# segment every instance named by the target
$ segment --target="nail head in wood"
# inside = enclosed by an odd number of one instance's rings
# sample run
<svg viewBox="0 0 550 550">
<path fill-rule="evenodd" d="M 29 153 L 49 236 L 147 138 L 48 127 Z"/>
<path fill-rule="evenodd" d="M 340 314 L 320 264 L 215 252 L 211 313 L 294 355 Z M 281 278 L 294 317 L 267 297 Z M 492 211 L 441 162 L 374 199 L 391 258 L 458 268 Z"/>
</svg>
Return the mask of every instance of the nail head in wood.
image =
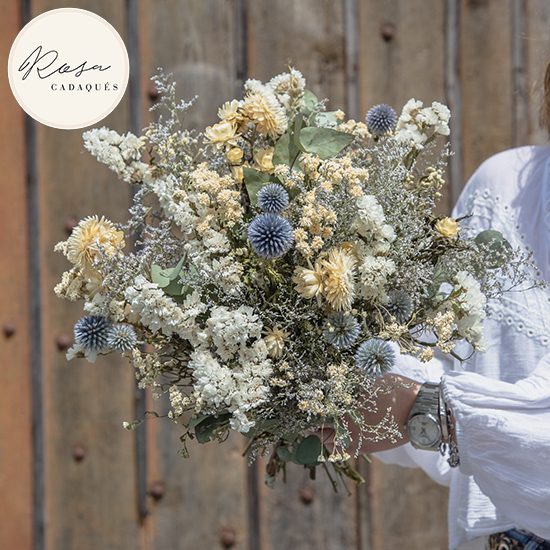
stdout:
<svg viewBox="0 0 550 550">
<path fill-rule="evenodd" d="M 156 481 L 151 484 L 149 491 L 149 493 L 154 500 L 158 501 L 163 498 L 166 488 L 164 482 L 160 481 Z"/>
<path fill-rule="evenodd" d="M 8 338 L 9 338 L 15 334 L 16 330 L 16 326 L 14 322 L 10 321 L 3 324 L 3 332 L 7 339 Z"/>
<path fill-rule="evenodd" d="M 78 443 L 74 445 L 73 450 L 73 458 L 76 462 L 80 462 L 85 458 L 86 454 L 86 448 L 83 444 L 79 443 Z"/>
<path fill-rule="evenodd" d="M 315 492 L 313 488 L 309 485 L 304 485 L 299 489 L 299 493 L 300 499 L 304 504 L 309 504 L 314 500 L 315 496 Z"/>
<path fill-rule="evenodd" d="M 237 540 L 237 536 L 236 532 L 233 528 L 229 527 L 223 527 L 219 533 L 219 540 L 221 544 L 224 548 L 230 548 L 235 545 Z"/>
<path fill-rule="evenodd" d="M 78 225 L 78 220 L 74 217 L 69 217 L 65 220 L 64 225 L 64 229 L 66 233 L 70 235 L 75 227 Z"/>
<path fill-rule="evenodd" d="M 72 337 L 70 333 L 66 332 L 61 332 L 56 336 L 55 343 L 57 347 L 60 351 L 64 351 L 70 347 L 72 343 Z"/>
<path fill-rule="evenodd" d="M 387 42 L 393 39 L 395 32 L 395 28 L 392 24 L 386 24 L 381 27 L 380 33 L 382 38 Z"/>
</svg>

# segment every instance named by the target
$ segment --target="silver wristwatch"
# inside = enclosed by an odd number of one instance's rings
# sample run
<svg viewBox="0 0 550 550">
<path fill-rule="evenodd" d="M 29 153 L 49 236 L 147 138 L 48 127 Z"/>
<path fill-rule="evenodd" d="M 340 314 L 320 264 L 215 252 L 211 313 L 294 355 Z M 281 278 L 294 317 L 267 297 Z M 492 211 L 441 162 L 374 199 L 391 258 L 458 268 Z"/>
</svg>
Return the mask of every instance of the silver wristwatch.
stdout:
<svg viewBox="0 0 550 550">
<path fill-rule="evenodd" d="M 420 388 L 413 406 L 410 412 L 406 426 L 407 431 L 412 445 L 418 449 L 438 451 L 443 441 L 442 432 L 442 425 L 440 415 L 440 384 L 424 383 Z"/>
</svg>

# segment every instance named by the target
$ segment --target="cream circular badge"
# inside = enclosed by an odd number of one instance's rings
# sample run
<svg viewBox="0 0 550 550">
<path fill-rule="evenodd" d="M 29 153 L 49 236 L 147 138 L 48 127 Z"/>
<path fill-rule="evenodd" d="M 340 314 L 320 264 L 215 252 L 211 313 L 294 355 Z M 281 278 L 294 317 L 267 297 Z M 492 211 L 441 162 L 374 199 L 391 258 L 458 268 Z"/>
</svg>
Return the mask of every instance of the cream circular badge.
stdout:
<svg viewBox="0 0 550 550">
<path fill-rule="evenodd" d="M 125 44 L 113 26 L 99 16 L 89 11 L 73 8 L 62 8 L 43 13 L 32 20 L 20 31 L 11 49 L 8 62 L 8 73 L 11 89 L 19 104 L 31 117 L 48 126 L 63 129 L 77 129 L 95 124 L 113 111 L 123 97 L 129 79 L 129 60 Z"/>
</svg>

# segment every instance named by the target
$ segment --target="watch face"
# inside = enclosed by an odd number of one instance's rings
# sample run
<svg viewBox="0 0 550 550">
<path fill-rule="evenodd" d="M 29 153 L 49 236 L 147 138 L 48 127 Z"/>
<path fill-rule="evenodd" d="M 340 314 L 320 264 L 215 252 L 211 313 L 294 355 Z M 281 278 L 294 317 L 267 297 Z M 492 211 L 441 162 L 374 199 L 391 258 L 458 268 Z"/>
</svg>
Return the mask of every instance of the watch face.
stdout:
<svg viewBox="0 0 550 550">
<path fill-rule="evenodd" d="M 407 426 L 407 430 L 412 443 L 424 447 L 431 447 L 440 441 L 440 430 L 439 423 L 434 416 L 425 414 L 419 414 L 412 417 L 409 421 Z"/>
</svg>

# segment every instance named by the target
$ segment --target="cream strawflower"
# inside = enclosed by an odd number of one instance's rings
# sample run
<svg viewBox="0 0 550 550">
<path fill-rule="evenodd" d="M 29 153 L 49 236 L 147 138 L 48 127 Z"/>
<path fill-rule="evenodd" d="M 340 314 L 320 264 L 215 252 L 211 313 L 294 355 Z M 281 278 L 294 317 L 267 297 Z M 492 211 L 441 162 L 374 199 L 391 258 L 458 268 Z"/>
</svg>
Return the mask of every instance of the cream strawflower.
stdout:
<svg viewBox="0 0 550 550">
<path fill-rule="evenodd" d="M 321 261 L 325 271 L 324 284 L 324 296 L 335 311 L 350 311 L 355 294 L 355 290 L 354 271 L 356 263 L 356 259 L 351 255 L 340 249 L 330 249 L 328 255 L 328 259 Z"/>
<path fill-rule="evenodd" d="M 242 160 L 243 156 L 243 151 L 239 147 L 235 147 L 231 149 L 226 153 L 226 155 L 227 159 L 232 163 L 236 164 L 240 162 Z"/>
<path fill-rule="evenodd" d="M 308 299 L 316 297 L 319 304 L 323 290 L 323 278 L 324 274 L 321 262 L 317 260 L 314 267 L 310 265 L 311 269 L 306 268 L 299 266 L 295 268 L 295 275 L 292 280 L 296 285 L 296 291 L 303 297 Z"/>
<path fill-rule="evenodd" d="M 238 111 L 241 104 L 237 99 L 231 101 L 225 102 L 223 106 L 218 109 L 218 116 L 222 121 L 227 122 L 237 122 L 240 117 L 239 111 Z"/>
<path fill-rule="evenodd" d="M 255 93 L 250 93 L 246 96 L 243 108 L 245 114 L 256 126 L 259 132 L 274 139 L 285 132 L 288 120 L 284 110 L 272 93 L 261 90 Z"/>
<path fill-rule="evenodd" d="M 264 340 L 267 347 L 269 356 L 273 358 L 280 358 L 283 352 L 284 342 L 288 335 L 283 331 L 278 328 L 278 326 L 274 326 L 273 329 L 269 329 L 265 328 L 263 331 L 264 336 Z"/>
<path fill-rule="evenodd" d="M 435 229 L 442 237 L 451 238 L 458 236 L 459 227 L 459 223 L 455 219 L 448 217 L 438 220 L 435 225 Z"/>
<path fill-rule="evenodd" d="M 273 159 L 274 147 L 266 148 L 262 148 L 257 151 L 254 156 L 254 159 L 258 165 L 261 171 L 267 173 L 271 174 L 274 170 Z"/>
<path fill-rule="evenodd" d="M 220 122 L 220 123 L 207 127 L 204 132 L 205 142 L 213 144 L 216 148 L 220 149 L 226 145 L 236 145 L 237 141 L 236 130 L 236 126 L 234 123 L 226 122 Z"/>
<path fill-rule="evenodd" d="M 82 268 L 89 268 L 104 252 L 108 257 L 112 257 L 118 247 L 124 247 L 123 232 L 116 229 L 112 222 L 103 217 L 100 219 L 95 215 L 81 220 L 67 241 L 67 258 L 75 265 Z"/>
</svg>

